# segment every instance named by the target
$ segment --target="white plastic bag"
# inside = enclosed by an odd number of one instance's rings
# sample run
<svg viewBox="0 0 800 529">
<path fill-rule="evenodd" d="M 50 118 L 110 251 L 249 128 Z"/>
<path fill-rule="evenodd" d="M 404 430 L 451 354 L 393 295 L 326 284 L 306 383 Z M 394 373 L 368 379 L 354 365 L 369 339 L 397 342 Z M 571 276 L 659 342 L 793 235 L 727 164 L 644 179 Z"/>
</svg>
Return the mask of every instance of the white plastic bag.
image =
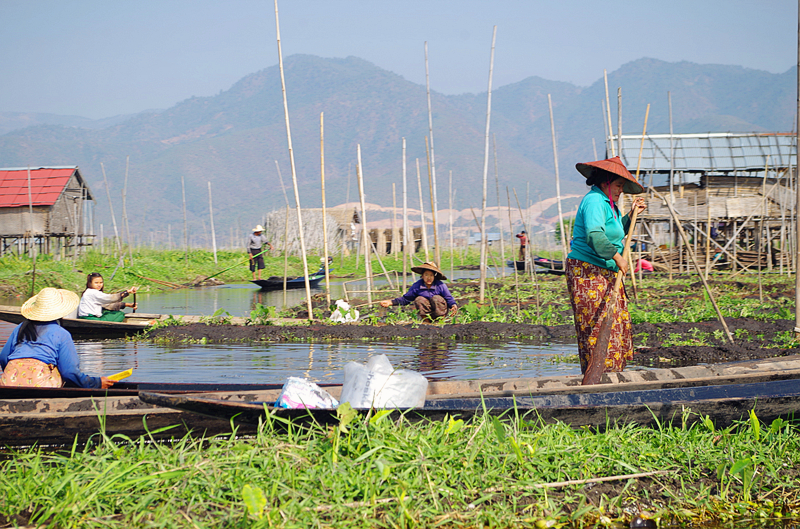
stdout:
<svg viewBox="0 0 800 529">
<path fill-rule="evenodd" d="M 338 401 L 327 392 L 316 384 L 308 380 L 296 377 L 289 377 L 283 387 L 280 395 L 274 407 L 290 408 L 294 409 L 301 408 L 326 408 L 330 409 L 335 408 L 339 405 Z"/>
<path fill-rule="evenodd" d="M 414 371 L 402 369 L 394 370 L 391 365 L 386 355 L 378 355 L 369 359 L 366 365 L 355 362 L 350 362 L 344 366 L 344 381 L 340 398 L 341 403 L 348 402 L 354 408 L 407 408 L 424 406 L 428 382 L 426 378 Z"/>
<path fill-rule="evenodd" d="M 329 320 L 336 322 L 340 322 L 344 323 L 357 321 L 359 317 L 359 311 L 355 309 L 351 309 L 349 304 L 343 300 L 340 299 L 335 302 L 337 308 L 333 310 Z"/>
</svg>

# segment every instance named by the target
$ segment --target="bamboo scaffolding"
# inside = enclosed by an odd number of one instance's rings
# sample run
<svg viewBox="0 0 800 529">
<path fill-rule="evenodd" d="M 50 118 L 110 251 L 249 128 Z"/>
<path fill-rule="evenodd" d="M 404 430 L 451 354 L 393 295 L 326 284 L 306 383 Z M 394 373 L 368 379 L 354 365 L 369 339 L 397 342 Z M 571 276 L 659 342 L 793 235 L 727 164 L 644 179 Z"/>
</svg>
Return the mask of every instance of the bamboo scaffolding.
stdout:
<svg viewBox="0 0 800 529">
<path fill-rule="evenodd" d="M 487 243 L 485 235 L 485 225 L 487 194 L 488 164 L 489 162 L 489 138 L 491 111 L 492 79 L 497 25 L 493 29 L 487 96 L 487 105 L 485 135 L 485 142 L 483 172 L 482 191 L 481 228 L 480 269 L 479 302 L 483 304 L 485 299 L 486 279 L 487 257 Z"/>
<path fill-rule="evenodd" d="M 329 263 L 328 242 L 326 201 L 325 184 L 325 171 L 324 148 L 324 113 L 320 112 L 320 157 L 321 179 L 322 216 L 323 228 L 324 265 L 326 293 L 326 303 L 329 308 L 331 304 L 330 289 Z"/>
<path fill-rule="evenodd" d="M 313 314 L 311 298 L 311 292 L 309 280 L 309 272 L 306 253 L 303 229 L 302 218 L 296 169 L 293 150 L 287 96 L 281 46 L 280 32 L 278 10 L 278 0 L 274 1 L 275 9 L 276 31 L 280 74 L 282 89 L 283 102 L 288 146 L 297 213 L 302 262 L 304 271 L 304 277 L 308 315 L 308 320 L 313 321 Z"/>
<path fill-rule="evenodd" d="M 435 165 L 434 140 L 433 135 L 432 112 L 428 60 L 428 47 L 426 41 L 424 45 L 425 55 L 426 86 L 427 96 L 428 113 L 430 148 L 430 156 L 428 161 L 429 169 L 429 177 L 431 181 L 431 196 L 433 216 L 432 220 L 433 224 L 434 249 L 437 266 L 441 266 L 441 256 L 439 239 L 438 234 L 438 204 Z M 428 141 L 426 137 L 426 151 Z"/>
</svg>

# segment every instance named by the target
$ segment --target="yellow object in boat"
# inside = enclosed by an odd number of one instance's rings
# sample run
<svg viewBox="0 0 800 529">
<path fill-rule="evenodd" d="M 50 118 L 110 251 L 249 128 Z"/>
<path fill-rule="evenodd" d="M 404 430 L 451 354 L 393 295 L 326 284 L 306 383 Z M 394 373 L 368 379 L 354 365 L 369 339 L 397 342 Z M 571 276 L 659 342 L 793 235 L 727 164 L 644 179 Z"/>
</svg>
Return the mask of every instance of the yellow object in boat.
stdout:
<svg viewBox="0 0 800 529">
<path fill-rule="evenodd" d="M 129 369 L 109 376 L 107 378 L 113 381 L 119 381 L 132 375 L 132 369 Z"/>
</svg>

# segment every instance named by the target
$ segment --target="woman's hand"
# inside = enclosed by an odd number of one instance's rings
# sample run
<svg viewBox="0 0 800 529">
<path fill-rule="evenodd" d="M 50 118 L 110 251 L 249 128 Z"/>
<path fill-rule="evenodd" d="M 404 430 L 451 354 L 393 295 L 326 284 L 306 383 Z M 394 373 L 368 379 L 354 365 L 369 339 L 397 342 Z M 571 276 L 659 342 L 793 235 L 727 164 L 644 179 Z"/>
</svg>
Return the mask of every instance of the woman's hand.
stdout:
<svg viewBox="0 0 800 529">
<path fill-rule="evenodd" d="M 385 307 L 385 308 L 388 307 L 392 306 L 392 300 L 383 300 L 379 302 L 380 306 Z"/>
<path fill-rule="evenodd" d="M 625 275 L 627 274 L 628 270 L 628 262 L 623 258 L 621 254 L 616 253 L 613 259 L 617 265 L 620 271 Z"/>
<path fill-rule="evenodd" d="M 127 303 L 124 305 L 128 308 L 133 308 L 134 310 L 138 309 L 138 303 Z"/>
<path fill-rule="evenodd" d="M 101 377 L 101 388 L 103 389 L 107 389 L 114 385 L 115 381 L 112 380 L 107 377 Z"/>
<path fill-rule="evenodd" d="M 457 305 L 453 305 L 450 309 L 450 316 L 456 316 L 458 312 L 458 307 Z"/>
<path fill-rule="evenodd" d="M 629 215 L 632 215 L 636 210 L 637 215 L 642 213 L 647 207 L 647 203 L 643 197 L 636 197 L 633 201 Z"/>
</svg>

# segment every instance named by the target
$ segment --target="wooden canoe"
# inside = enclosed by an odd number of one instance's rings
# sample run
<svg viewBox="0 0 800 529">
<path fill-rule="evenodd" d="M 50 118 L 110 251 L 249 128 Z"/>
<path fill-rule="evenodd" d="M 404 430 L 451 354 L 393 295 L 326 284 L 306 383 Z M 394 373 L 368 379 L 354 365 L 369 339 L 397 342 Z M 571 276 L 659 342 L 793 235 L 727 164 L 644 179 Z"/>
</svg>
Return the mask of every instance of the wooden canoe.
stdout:
<svg viewBox="0 0 800 529">
<path fill-rule="evenodd" d="M 266 290 L 270 291 L 275 290 L 282 290 L 284 284 L 283 277 L 276 276 L 272 276 L 264 280 L 252 280 L 251 282 L 259 286 L 262 290 Z M 305 288 L 305 277 L 293 277 L 291 278 L 287 278 L 286 285 L 286 289 L 296 289 Z M 309 276 L 309 284 L 311 288 L 316 288 L 325 277 L 323 272 L 322 276 L 317 274 Z"/>
<path fill-rule="evenodd" d="M 165 401 L 145 401 L 150 393 L 168 397 L 188 396 L 233 404 L 263 402 L 274 403 L 278 398 L 282 384 L 250 385 L 203 384 L 154 384 L 126 382 L 107 390 L 69 389 L 0 388 L 0 445 L 21 446 L 37 443 L 44 445 L 65 445 L 75 441 L 84 442 L 100 431 L 102 421 L 108 435 L 118 434 L 134 438 L 151 431 L 176 425 L 174 429 L 153 433 L 154 438 L 182 437 L 189 429 L 196 435 L 212 435 L 230 433 L 232 424 L 228 418 L 210 417 L 186 410 L 169 407 Z M 660 389 L 747 384 L 800 379 L 800 355 L 773 359 L 703 366 L 631 371 L 604 374 L 599 385 L 582 387 L 580 375 L 532 378 L 430 381 L 428 388 L 427 402 L 451 399 L 507 398 L 547 395 L 574 395 L 656 390 Z M 246 435 L 255 431 L 256 426 L 241 419 L 237 421 L 239 434 Z M 341 385 L 328 385 L 324 388 L 338 399 L 341 391 Z M 257 405 L 260 414 L 264 405 Z M 452 412 L 439 410 L 440 415 Z"/>
<path fill-rule="evenodd" d="M 800 378 L 755 383 L 715 385 L 633 391 L 612 391 L 576 394 L 548 394 L 510 397 L 448 398 L 427 400 L 424 407 L 391 411 L 396 416 L 402 415 L 410 421 L 429 420 L 439 421 L 450 417 L 468 420 L 486 413 L 507 418 L 519 417 L 529 421 L 560 422 L 576 427 L 592 427 L 602 430 L 609 425 L 632 423 L 642 426 L 688 422 L 710 419 L 717 428 L 727 427 L 738 421 L 748 418 L 753 409 L 760 420 L 768 423 L 778 418 L 791 419 L 800 414 Z M 273 407 L 271 402 L 233 402 L 201 396 L 183 395 L 167 395 L 141 391 L 140 398 L 150 404 L 193 412 L 202 415 L 229 420 L 241 425 L 255 425 L 271 418 L 280 420 L 274 423 L 281 429 L 286 421 L 335 425 L 338 421 L 335 409 L 286 409 Z"/>
</svg>

